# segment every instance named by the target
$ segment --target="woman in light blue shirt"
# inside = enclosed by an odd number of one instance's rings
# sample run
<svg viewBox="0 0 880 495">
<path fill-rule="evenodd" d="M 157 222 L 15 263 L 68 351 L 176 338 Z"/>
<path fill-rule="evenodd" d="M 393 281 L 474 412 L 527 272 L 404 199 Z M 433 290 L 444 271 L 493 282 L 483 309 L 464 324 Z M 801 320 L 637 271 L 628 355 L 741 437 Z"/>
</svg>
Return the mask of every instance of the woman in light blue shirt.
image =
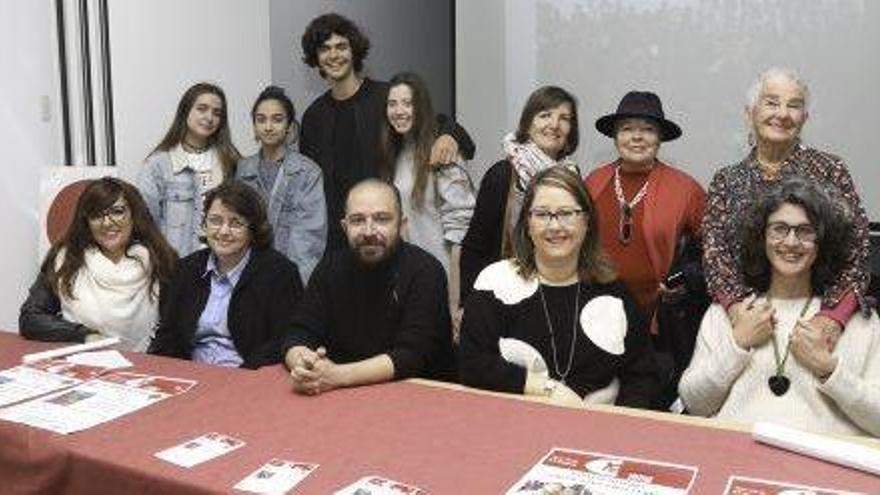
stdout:
<svg viewBox="0 0 880 495">
<path fill-rule="evenodd" d="M 260 151 L 239 161 L 236 174 L 237 179 L 253 187 L 267 203 L 269 221 L 275 230 L 274 248 L 292 260 L 299 268 L 303 283 L 306 284 L 312 271 L 324 252 L 327 234 L 327 214 L 321 170 L 313 161 L 293 150 L 290 141 L 297 135 L 294 106 L 282 88 L 269 86 L 259 95 L 252 109 L 252 118 L 256 140 L 260 143 Z"/>
</svg>

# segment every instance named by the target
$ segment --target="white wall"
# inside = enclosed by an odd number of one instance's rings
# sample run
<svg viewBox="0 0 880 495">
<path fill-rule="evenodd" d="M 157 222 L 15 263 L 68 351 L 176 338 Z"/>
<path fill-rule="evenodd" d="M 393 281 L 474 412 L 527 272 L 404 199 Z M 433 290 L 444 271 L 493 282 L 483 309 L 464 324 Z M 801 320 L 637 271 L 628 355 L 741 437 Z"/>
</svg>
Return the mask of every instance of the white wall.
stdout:
<svg viewBox="0 0 880 495">
<path fill-rule="evenodd" d="M 743 109 L 746 89 L 761 70 L 774 65 L 799 68 L 812 86 L 811 117 L 803 133 L 806 142 L 846 158 L 870 216 L 880 220 L 880 197 L 872 192 L 879 179 L 874 146 L 880 103 L 880 66 L 877 62 L 880 43 L 880 3 L 862 0 L 738 0 L 486 0 L 457 2 L 457 105 L 460 119 L 467 123 L 477 141 L 482 168 L 499 158 L 498 141 L 503 133 L 512 130 L 529 92 L 543 84 L 556 83 L 572 91 L 580 100 L 581 146 L 576 156 L 584 172 L 616 156 L 611 141 L 594 130 L 597 117 L 614 111 L 622 95 L 633 89 L 651 90 L 660 94 L 669 117 L 683 126 L 684 136 L 662 148 L 661 157 L 677 164 L 707 185 L 717 167 L 739 160 L 747 151 Z"/>
<path fill-rule="evenodd" d="M 180 96 L 190 84 L 204 80 L 219 83 L 227 93 L 232 136 L 243 152 L 252 149 L 252 132 L 248 114 L 253 98 L 270 79 L 269 21 L 268 0 L 154 0 L 147 2 L 132 0 L 109 0 L 111 58 L 117 157 L 123 176 L 130 176 L 169 127 Z M 0 5 L 0 65 L 4 70 L 0 82 L 0 135 L 4 136 L 0 154 L 5 176 L 0 185 L 0 222 L 5 240 L 0 257 L 0 329 L 16 331 L 18 310 L 38 269 L 39 181 L 43 169 L 62 165 L 61 126 L 58 113 L 58 84 L 54 5 L 52 0 L 1 0 Z"/>
<path fill-rule="evenodd" d="M 0 162 L 3 168 L 3 179 L 0 183 L 0 224 L 4 241 L 0 250 L 0 330 L 13 331 L 17 329 L 18 309 L 37 270 L 38 210 L 39 177 L 43 168 L 59 164 L 62 158 L 59 131 L 57 72 L 55 53 L 56 49 L 54 2 L 47 0 L 3 0 L 0 4 L 0 64 L 4 74 L 0 79 L 0 135 L 4 144 L 0 147 Z"/>
<path fill-rule="evenodd" d="M 111 55 L 117 159 L 123 177 L 132 177 L 146 156 L 158 143 L 171 124 L 180 97 L 190 85 L 202 81 L 218 83 L 227 95 L 229 122 L 234 142 L 243 154 L 254 150 L 252 128 L 249 115 L 252 102 L 259 92 L 271 80 L 269 34 L 269 0 L 150 0 L 110 0 L 109 5 Z"/>
</svg>

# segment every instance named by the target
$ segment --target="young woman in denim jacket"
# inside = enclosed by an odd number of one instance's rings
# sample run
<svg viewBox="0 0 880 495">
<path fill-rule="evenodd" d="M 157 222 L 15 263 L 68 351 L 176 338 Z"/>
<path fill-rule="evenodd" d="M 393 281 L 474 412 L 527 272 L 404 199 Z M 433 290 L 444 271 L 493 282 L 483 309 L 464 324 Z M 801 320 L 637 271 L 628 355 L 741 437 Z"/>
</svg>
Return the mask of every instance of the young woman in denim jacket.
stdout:
<svg viewBox="0 0 880 495">
<path fill-rule="evenodd" d="M 199 83 L 190 87 L 184 94 L 179 102 L 173 123 L 161 141 L 147 158 L 137 180 L 137 185 L 146 202 L 155 221 L 168 241 L 180 256 L 185 256 L 202 247 L 199 239 L 203 200 L 207 191 L 217 186 L 225 179 L 233 176 L 235 166 L 240 154 L 232 143 L 228 126 L 226 97 L 221 88 L 211 83 Z"/>
<path fill-rule="evenodd" d="M 327 213 L 321 169 L 310 159 L 291 148 L 292 140 L 297 134 L 294 106 L 281 87 L 269 86 L 258 96 L 251 113 L 256 141 L 260 142 L 260 151 L 240 160 L 237 167 L 236 178 L 254 188 L 266 202 L 269 221 L 275 231 L 274 248 L 298 265 L 303 284 L 307 283 L 312 271 L 324 253 L 327 236 Z"/>
</svg>

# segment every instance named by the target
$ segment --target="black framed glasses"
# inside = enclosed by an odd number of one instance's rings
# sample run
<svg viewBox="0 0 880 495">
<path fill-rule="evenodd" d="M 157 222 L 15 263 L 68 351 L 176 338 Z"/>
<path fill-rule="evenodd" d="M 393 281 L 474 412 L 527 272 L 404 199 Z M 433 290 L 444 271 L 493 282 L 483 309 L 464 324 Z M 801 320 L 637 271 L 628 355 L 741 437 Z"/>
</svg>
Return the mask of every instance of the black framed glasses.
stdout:
<svg viewBox="0 0 880 495">
<path fill-rule="evenodd" d="M 128 218 L 129 213 L 129 209 L 126 205 L 120 204 L 113 205 L 96 214 L 89 216 L 89 220 L 95 222 L 101 222 L 105 219 L 109 219 L 113 223 L 117 224 L 122 223 Z"/>
<path fill-rule="evenodd" d="M 767 225 L 766 234 L 769 240 L 773 242 L 782 242 L 787 239 L 792 231 L 795 233 L 795 237 L 800 243 L 811 244 L 816 242 L 818 234 L 815 228 L 812 224 L 808 223 L 793 225 L 783 222 L 773 222 Z"/>
<path fill-rule="evenodd" d="M 529 211 L 530 218 L 537 223 L 547 226 L 555 219 L 560 225 L 568 226 L 572 225 L 577 217 L 578 217 L 585 212 L 581 209 L 577 208 L 564 208 L 554 211 L 538 208 Z"/>
</svg>

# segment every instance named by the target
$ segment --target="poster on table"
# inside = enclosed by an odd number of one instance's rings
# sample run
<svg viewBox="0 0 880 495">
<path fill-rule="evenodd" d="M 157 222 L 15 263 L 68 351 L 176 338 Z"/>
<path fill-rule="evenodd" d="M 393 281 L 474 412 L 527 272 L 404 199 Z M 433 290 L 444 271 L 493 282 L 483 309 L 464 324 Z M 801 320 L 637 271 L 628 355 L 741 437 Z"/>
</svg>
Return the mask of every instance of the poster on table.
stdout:
<svg viewBox="0 0 880 495">
<path fill-rule="evenodd" d="M 696 467 L 619 456 L 601 453 L 580 451 L 560 448 L 554 448 L 546 455 L 506 492 L 509 495 L 563 494 L 568 495 L 626 495 L 633 494 L 672 495 L 687 494 L 693 485 L 698 471 Z"/>
<path fill-rule="evenodd" d="M 196 381 L 126 372 L 112 372 L 99 378 L 88 381 L 67 390 L 63 390 L 0 410 L 0 419 L 28 425 L 62 434 L 67 434 L 93 427 L 131 413 L 165 399 L 185 392 L 195 385 Z"/>
<path fill-rule="evenodd" d="M 45 360 L 0 371 L 0 407 L 6 406 L 56 391 L 78 385 L 99 375 L 106 370 L 106 368 L 72 363 L 60 358 L 59 360 Z"/>
</svg>

